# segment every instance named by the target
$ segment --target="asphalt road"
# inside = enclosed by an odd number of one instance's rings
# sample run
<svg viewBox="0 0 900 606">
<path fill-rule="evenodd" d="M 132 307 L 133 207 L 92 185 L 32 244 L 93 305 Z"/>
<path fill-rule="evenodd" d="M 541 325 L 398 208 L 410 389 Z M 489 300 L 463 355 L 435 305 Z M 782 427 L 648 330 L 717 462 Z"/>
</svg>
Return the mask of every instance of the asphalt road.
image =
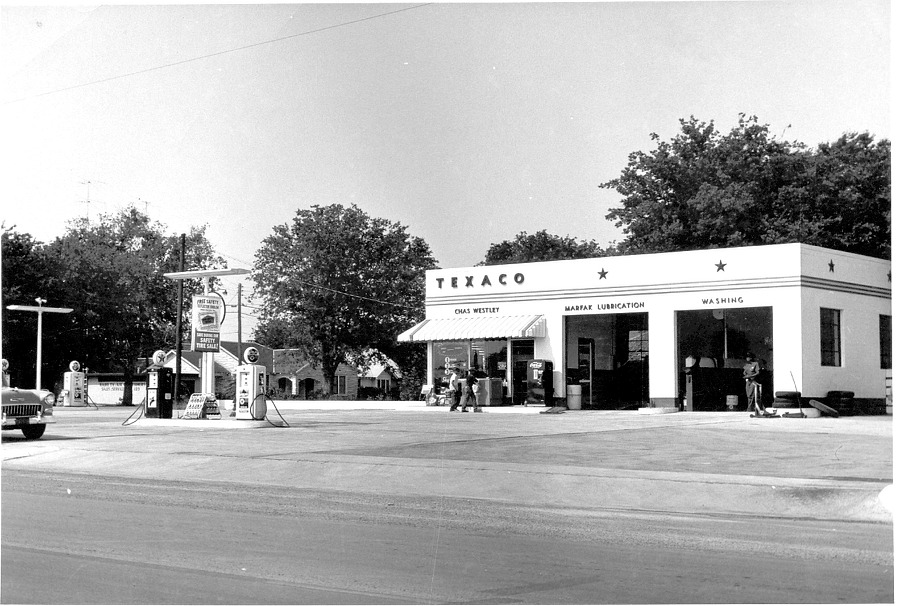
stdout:
<svg viewBox="0 0 900 606">
<path fill-rule="evenodd" d="M 452 415 L 441 409 L 369 410 L 282 410 L 289 427 L 222 428 L 205 422 L 173 424 L 144 421 L 122 427 L 130 409 L 57 409 L 58 422 L 37 442 L 3 433 L 1 602 L 12 603 L 782 603 L 893 602 L 893 530 L 884 489 L 892 482 L 890 417 L 754 420 L 735 413 L 686 413 L 647 417 L 631 412 L 573 411 L 560 415 L 513 414 Z"/>
</svg>

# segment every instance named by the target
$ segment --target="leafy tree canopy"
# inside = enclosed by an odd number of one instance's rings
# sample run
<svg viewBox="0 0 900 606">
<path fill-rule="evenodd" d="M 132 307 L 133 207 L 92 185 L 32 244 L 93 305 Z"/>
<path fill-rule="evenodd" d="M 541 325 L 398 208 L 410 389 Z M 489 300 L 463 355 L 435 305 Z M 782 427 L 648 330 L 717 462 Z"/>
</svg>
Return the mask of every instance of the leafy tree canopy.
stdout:
<svg viewBox="0 0 900 606">
<path fill-rule="evenodd" d="M 437 266 L 429 247 L 421 238 L 410 236 L 403 225 L 371 217 L 354 205 L 348 208 L 336 204 L 299 210 L 291 223 L 276 226 L 257 252 L 253 275 L 256 296 L 262 298 L 261 318 L 255 336 L 258 341 L 273 347 L 295 347 L 301 349 L 308 360 L 322 369 L 329 390 L 338 364 L 349 361 L 364 366 L 370 362 L 373 350 L 391 358 L 406 370 L 423 365 L 420 348 L 396 343 L 396 336 L 424 317 L 424 272 Z"/>
<path fill-rule="evenodd" d="M 39 277 L 30 287 L 44 292 L 49 304 L 74 308 L 67 316 L 65 329 L 45 333 L 44 354 L 48 367 L 61 373 L 71 359 L 77 359 L 92 370 L 123 372 L 128 384 L 137 359 L 148 356 L 155 350 L 176 345 L 174 327 L 177 314 L 177 282 L 164 278 L 162 274 L 179 270 L 180 236 L 164 234 L 164 228 L 131 206 L 117 214 L 103 215 L 92 221 L 82 218 L 70 222 L 65 234 L 43 248 L 46 265 L 52 271 Z M 206 237 L 204 228 L 192 228 L 186 239 L 186 266 L 190 268 L 208 268 L 220 263 Z M 193 292 L 202 292 L 202 287 L 195 281 L 185 281 L 186 298 Z M 127 404 L 132 393 L 127 385 L 124 394 Z"/>
<path fill-rule="evenodd" d="M 47 281 L 53 274 L 53 268 L 45 252 L 43 243 L 37 241 L 29 234 L 16 231 L 15 226 L 8 227 L 4 224 L 2 228 L 0 257 L 2 257 L 2 347 L 4 358 L 9 360 L 11 377 L 13 386 L 30 387 L 34 386 L 36 353 L 36 333 L 37 325 L 36 314 L 28 312 L 8 311 L 5 306 L 13 304 L 34 306 L 38 297 L 48 301 L 47 306 L 65 306 L 63 301 L 46 287 Z M 64 320 L 59 314 L 46 314 L 43 321 L 46 332 L 50 332 L 65 327 Z"/>
<path fill-rule="evenodd" d="M 718 132 L 712 122 L 681 120 L 681 131 L 669 142 L 652 133 L 657 149 L 631 153 L 621 176 L 599 185 L 622 193 L 622 206 L 612 209 L 606 216 L 624 230 L 626 237 L 619 247 L 622 252 L 660 252 L 717 247 L 799 242 L 883 258 L 890 257 L 890 143 L 886 140 L 877 141 L 868 133 L 847 133 L 834 142 L 810 148 L 801 143 L 782 141 L 771 134 L 768 125 L 758 123 L 757 117 L 741 114 L 738 125 L 725 135 Z"/>
<path fill-rule="evenodd" d="M 504 241 L 498 244 L 491 244 L 485 256 L 485 260 L 479 265 L 490 265 L 571 259 L 578 259 L 605 256 L 615 253 L 613 248 L 604 249 L 593 240 L 580 242 L 568 236 L 563 237 L 551 234 L 544 229 L 531 235 L 521 231 L 512 241 Z"/>
</svg>

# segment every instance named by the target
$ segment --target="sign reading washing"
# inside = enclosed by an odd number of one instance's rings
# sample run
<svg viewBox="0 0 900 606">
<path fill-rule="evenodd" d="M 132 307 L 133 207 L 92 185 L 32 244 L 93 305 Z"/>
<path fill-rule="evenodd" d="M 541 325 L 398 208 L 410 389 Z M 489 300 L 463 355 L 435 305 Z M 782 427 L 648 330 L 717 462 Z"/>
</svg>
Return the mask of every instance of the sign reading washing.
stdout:
<svg viewBox="0 0 900 606">
<path fill-rule="evenodd" d="M 741 304 L 745 302 L 742 296 L 732 296 L 728 297 L 702 298 L 701 301 L 703 305 L 716 305 Z"/>
</svg>

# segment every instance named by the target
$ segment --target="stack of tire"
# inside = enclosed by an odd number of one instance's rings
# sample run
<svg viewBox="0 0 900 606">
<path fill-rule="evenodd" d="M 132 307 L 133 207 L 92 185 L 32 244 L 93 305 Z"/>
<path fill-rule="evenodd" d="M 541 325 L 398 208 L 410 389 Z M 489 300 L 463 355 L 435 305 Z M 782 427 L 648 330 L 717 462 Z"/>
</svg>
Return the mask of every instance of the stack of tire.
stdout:
<svg viewBox="0 0 900 606">
<path fill-rule="evenodd" d="M 772 406 L 780 415 L 809 417 L 814 418 L 821 416 L 821 412 L 807 402 L 805 408 L 801 403 L 801 393 L 794 391 L 779 391 L 775 393 L 775 399 Z"/>
<path fill-rule="evenodd" d="M 828 405 L 835 410 L 842 416 L 848 416 L 860 413 L 854 400 L 855 393 L 851 391 L 829 391 L 827 394 Z"/>
<path fill-rule="evenodd" d="M 800 401 L 801 393 L 794 391 L 775 391 L 775 398 L 771 406 L 779 410 L 792 408 L 797 410 L 799 413 L 800 405 Z"/>
</svg>

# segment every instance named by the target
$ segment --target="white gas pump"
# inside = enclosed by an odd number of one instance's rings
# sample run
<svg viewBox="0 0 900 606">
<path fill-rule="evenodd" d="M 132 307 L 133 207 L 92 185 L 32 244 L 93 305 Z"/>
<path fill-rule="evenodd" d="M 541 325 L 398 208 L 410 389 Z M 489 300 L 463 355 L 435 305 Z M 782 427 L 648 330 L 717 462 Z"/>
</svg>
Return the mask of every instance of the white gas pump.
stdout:
<svg viewBox="0 0 900 606">
<path fill-rule="evenodd" d="M 64 398 L 63 405 L 76 407 L 85 406 L 87 403 L 85 373 L 81 371 L 81 367 L 78 361 L 72 360 L 69 366 L 70 370 L 64 373 L 63 382 Z"/>
<path fill-rule="evenodd" d="M 236 370 L 235 395 L 235 418 L 239 420 L 261 420 L 265 418 L 267 409 L 265 394 L 266 367 L 255 363 L 259 361 L 259 351 L 254 347 L 248 347 L 244 353 L 245 364 L 238 366 Z"/>
</svg>

